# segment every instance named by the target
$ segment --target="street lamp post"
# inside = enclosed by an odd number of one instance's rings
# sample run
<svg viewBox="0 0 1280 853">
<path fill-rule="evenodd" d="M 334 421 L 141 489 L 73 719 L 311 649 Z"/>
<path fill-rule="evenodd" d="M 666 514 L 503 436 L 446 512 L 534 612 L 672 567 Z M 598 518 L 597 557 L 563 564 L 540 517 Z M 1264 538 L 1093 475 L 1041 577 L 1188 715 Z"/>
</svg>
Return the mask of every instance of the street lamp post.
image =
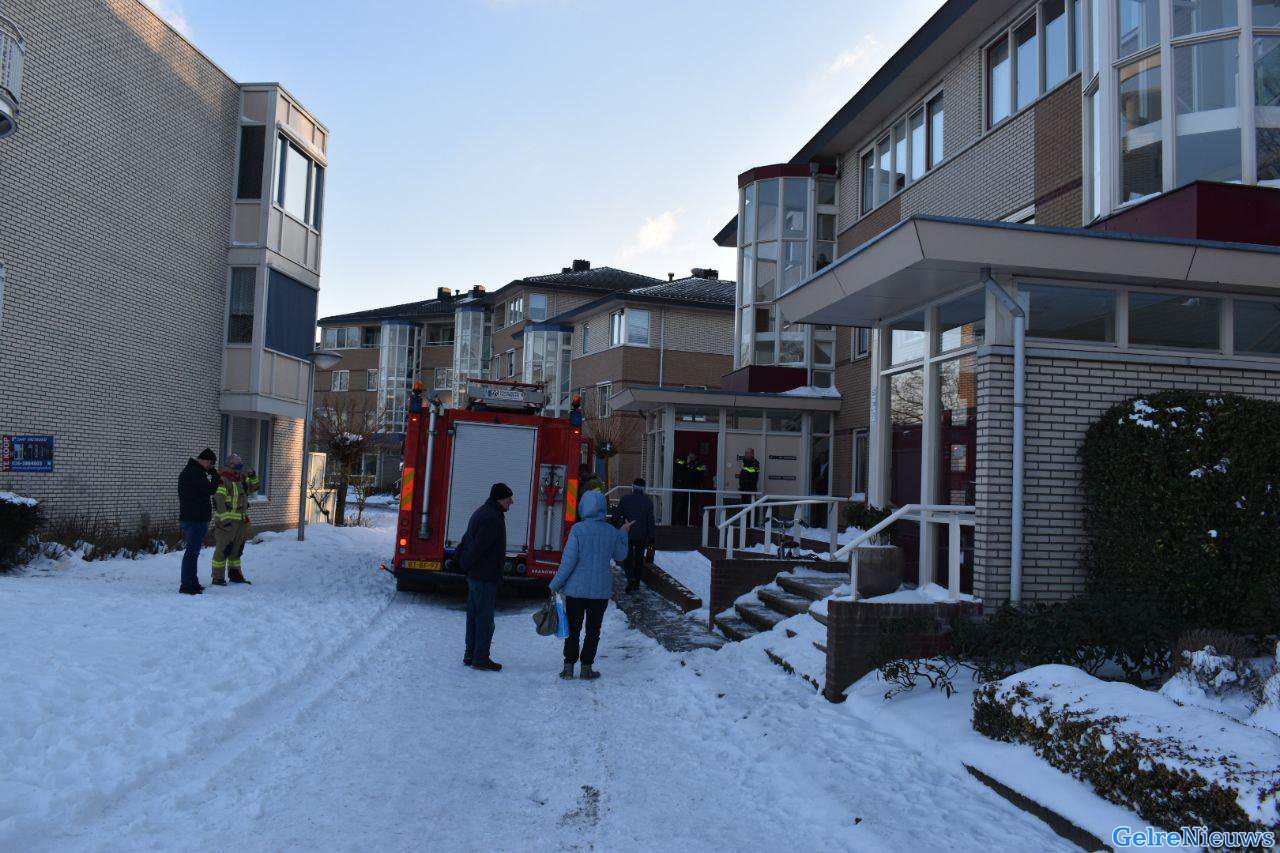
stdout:
<svg viewBox="0 0 1280 853">
<path fill-rule="evenodd" d="M 309 457 L 314 405 L 314 378 L 317 369 L 330 370 L 342 360 L 342 354 L 331 350 L 316 349 L 307 356 L 309 363 L 307 405 L 304 421 L 304 439 L 302 453 L 298 525 L 298 541 L 305 541 L 305 536 L 309 475 Z"/>
</svg>

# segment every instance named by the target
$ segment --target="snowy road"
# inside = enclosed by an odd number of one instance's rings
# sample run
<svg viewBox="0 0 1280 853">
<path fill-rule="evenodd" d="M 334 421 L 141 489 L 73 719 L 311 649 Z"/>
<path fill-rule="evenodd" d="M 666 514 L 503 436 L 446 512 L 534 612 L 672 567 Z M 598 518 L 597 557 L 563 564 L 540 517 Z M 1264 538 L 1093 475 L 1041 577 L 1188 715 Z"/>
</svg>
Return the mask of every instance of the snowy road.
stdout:
<svg viewBox="0 0 1280 853">
<path fill-rule="evenodd" d="M 1073 849 L 1041 824 L 970 779 L 959 763 L 824 700 L 745 645 L 674 655 L 626 624 L 626 617 L 611 607 L 598 664 L 605 677 L 594 683 L 559 681 L 558 642 L 533 634 L 529 604 L 509 604 L 499 614 L 494 656 L 507 666 L 499 675 L 465 669 L 459 662 L 464 614 L 457 603 L 437 597 L 400 596 L 380 612 L 343 651 L 315 667 L 305 681 L 281 688 L 240 716 L 224 733 L 147 774 L 145 781 L 93 809 L 69 809 L 23 840 L 25 850 L 446 850 L 671 849 L 1042 850 Z"/>
</svg>

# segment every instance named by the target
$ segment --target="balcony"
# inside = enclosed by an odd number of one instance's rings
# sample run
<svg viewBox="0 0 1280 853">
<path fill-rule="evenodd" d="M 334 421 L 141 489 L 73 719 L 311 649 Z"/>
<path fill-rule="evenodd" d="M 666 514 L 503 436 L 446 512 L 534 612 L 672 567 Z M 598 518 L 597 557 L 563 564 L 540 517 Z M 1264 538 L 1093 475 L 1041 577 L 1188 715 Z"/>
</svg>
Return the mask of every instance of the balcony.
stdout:
<svg viewBox="0 0 1280 853">
<path fill-rule="evenodd" d="M 12 134 L 17 130 L 17 118 L 19 110 L 23 61 L 25 50 L 24 42 L 15 25 L 5 17 L 0 17 L 0 140 Z"/>
</svg>

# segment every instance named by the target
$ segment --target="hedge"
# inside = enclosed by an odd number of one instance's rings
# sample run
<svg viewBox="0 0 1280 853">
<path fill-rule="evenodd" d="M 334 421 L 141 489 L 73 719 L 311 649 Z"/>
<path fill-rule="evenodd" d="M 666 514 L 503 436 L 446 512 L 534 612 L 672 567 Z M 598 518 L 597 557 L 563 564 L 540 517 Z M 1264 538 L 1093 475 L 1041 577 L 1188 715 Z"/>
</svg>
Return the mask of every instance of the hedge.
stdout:
<svg viewBox="0 0 1280 853">
<path fill-rule="evenodd" d="M 8 570 L 27 561 L 32 555 L 31 541 L 42 521 L 42 513 L 39 504 L 35 501 L 5 492 L 0 492 L 0 571 Z"/>
<path fill-rule="evenodd" d="M 1048 763 L 1089 784 L 1105 799 L 1131 809 L 1156 826 L 1172 831 L 1184 826 L 1204 826 L 1213 831 L 1280 831 L 1280 745 L 1270 733 L 1231 721 L 1214 712 L 1180 707 L 1170 700 L 1129 685 L 1103 682 L 1066 667 L 1053 666 L 1030 670 L 1012 678 L 982 686 L 974 693 L 972 725 L 976 731 L 997 740 L 1028 744 Z"/>
<path fill-rule="evenodd" d="M 1085 529 L 1089 540 L 1085 558 L 1090 590 L 1101 593 L 1152 598 L 1185 627 L 1215 627 L 1263 635 L 1280 623 L 1280 403 L 1232 395 L 1171 390 L 1127 401 L 1111 408 L 1087 432 L 1081 450 Z"/>
</svg>

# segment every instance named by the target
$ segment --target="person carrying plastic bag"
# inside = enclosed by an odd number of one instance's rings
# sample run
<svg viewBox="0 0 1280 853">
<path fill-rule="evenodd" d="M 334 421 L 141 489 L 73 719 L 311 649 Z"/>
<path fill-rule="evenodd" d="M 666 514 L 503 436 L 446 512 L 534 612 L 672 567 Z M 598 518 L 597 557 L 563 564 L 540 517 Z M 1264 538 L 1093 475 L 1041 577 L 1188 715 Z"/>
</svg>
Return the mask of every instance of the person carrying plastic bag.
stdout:
<svg viewBox="0 0 1280 853">
<path fill-rule="evenodd" d="M 612 594 L 613 581 L 611 561 L 624 561 L 628 552 L 628 537 L 631 521 L 616 529 L 606 518 L 607 503 L 603 493 L 588 490 L 582 497 L 579 509 L 580 520 L 571 528 L 558 572 L 550 583 L 551 592 L 564 595 L 565 617 L 560 624 L 567 623 L 568 633 L 564 643 L 564 667 L 560 676 L 567 679 L 574 678 L 574 665 L 581 661 L 580 677 L 588 680 L 598 678 L 599 674 L 593 667 L 605 611 Z M 585 623 L 586 635 L 581 637 Z"/>
</svg>

